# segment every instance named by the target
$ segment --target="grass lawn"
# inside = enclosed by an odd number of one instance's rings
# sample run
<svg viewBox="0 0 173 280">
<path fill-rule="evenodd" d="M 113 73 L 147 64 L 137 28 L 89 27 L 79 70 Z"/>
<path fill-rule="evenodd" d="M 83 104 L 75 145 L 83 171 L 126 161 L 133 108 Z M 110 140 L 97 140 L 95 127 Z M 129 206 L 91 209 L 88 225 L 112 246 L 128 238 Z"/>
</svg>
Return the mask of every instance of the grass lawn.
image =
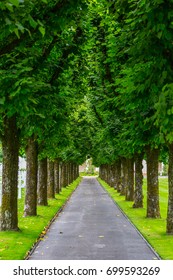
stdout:
<svg viewBox="0 0 173 280">
<path fill-rule="evenodd" d="M 20 260 L 24 259 L 28 252 L 32 247 L 35 242 L 37 241 L 41 234 L 44 234 L 47 226 L 48 226 L 50 221 L 65 203 L 71 194 L 79 184 L 81 179 L 79 178 L 69 186 L 63 189 L 61 193 L 56 195 L 56 199 L 50 199 L 47 206 L 38 206 L 38 215 L 35 217 L 29 217 L 23 218 L 24 200 L 24 193 L 22 199 L 18 200 L 19 216 L 19 224 L 20 232 L 0 232 L 0 260 Z"/>
<path fill-rule="evenodd" d="M 161 219 L 156 219 L 146 218 L 146 179 L 144 179 L 144 183 L 143 187 L 144 193 L 144 209 L 136 209 L 132 208 L 132 202 L 126 202 L 124 196 L 119 196 L 119 193 L 109 186 L 103 181 L 100 178 L 98 179 L 101 184 L 107 191 L 113 199 L 119 206 L 128 217 L 131 221 L 138 229 L 151 245 L 159 255 L 162 259 L 169 260 L 173 260 L 173 236 L 167 235 L 166 232 L 166 220 L 167 212 L 168 190 L 168 184 L 166 178 L 160 178 L 159 182 L 160 184 L 160 201 Z"/>
</svg>

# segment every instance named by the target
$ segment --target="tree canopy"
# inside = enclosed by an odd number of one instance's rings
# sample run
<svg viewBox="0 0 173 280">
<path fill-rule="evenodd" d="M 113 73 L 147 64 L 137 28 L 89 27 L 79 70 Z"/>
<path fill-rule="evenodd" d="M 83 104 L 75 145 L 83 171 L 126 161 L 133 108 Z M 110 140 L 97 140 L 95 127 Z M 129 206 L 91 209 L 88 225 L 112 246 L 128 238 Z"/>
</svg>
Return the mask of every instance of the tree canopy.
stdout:
<svg viewBox="0 0 173 280">
<path fill-rule="evenodd" d="M 5 0 L 0 2 L 0 133 L 4 152 L 7 132 L 12 131 L 16 141 L 16 155 L 26 149 L 28 139 L 33 138 L 37 145 L 39 158 L 47 157 L 53 160 L 59 158 L 64 161 L 72 161 L 78 164 L 83 163 L 88 155 L 92 157 L 95 165 L 112 164 L 121 158 L 129 160 L 140 154 L 161 150 L 163 159 L 167 157 L 167 151 L 171 152 L 170 146 L 173 142 L 172 121 L 173 109 L 172 88 L 173 90 L 172 76 L 173 20 L 172 1 L 154 0 L 125 0 L 121 1 L 105 0 L 98 1 L 94 0 L 73 1 L 69 0 L 31 0 Z"/>
</svg>

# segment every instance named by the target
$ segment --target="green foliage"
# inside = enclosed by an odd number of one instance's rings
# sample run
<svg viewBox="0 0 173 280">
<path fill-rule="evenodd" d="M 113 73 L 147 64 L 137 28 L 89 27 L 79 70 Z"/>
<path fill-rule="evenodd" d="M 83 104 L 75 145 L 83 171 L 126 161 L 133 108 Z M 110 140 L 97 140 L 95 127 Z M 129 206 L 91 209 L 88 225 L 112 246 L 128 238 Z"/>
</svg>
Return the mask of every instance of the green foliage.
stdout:
<svg viewBox="0 0 173 280">
<path fill-rule="evenodd" d="M 38 144 L 39 157 L 59 158 L 64 161 L 71 161 L 79 164 L 83 163 L 88 155 L 92 156 L 94 165 L 110 164 L 120 157 L 131 157 L 144 151 L 147 145 L 155 148 L 160 147 L 160 160 L 167 164 L 168 158 L 166 145 L 173 142 L 173 43 L 173 1 L 151 0 L 136 1 L 132 0 L 115 1 L 103 0 L 73 0 L 69 1 L 53 0 L 5 0 L 0 2 L 0 136 L 3 136 L 3 123 L 4 117 L 16 116 L 21 146 L 21 154 L 24 150 L 29 136 L 34 136 Z"/>
<path fill-rule="evenodd" d="M 162 1 L 143 1 L 139 2 L 129 1 L 90 1 L 87 22 L 85 26 L 88 40 L 84 50 L 86 54 L 85 59 L 88 72 L 88 91 L 87 96 L 89 103 L 88 109 L 92 116 L 95 129 L 93 137 L 91 154 L 97 164 L 113 162 L 117 157 L 121 156 L 130 157 L 136 153 L 142 152 L 148 144 L 153 147 L 159 147 L 166 142 L 172 142 L 172 78 L 172 35 L 172 12 L 169 11 L 172 6 L 171 0 L 166 3 Z"/>
<path fill-rule="evenodd" d="M 41 155 L 54 157 L 61 156 L 59 152 L 70 144 L 69 135 L 68 120 L 75 103 L 81 98 L 81 93 L 77 87 L 73 88 L 75 78 L 79 72 L 77 68 L 79 64 L 77 45 L 81 43 L 80 28 L 80 16 L 82 15 L 85 4 L 80 1 L 42 1 L 13 1 L 5 1 L 1 4 L 0 9 L 3 13 L 1 20 L 2 24 L 0 28 L 5 31 L 1 33 L 0 56 L 0 71 L 1 77 L 0 84 L 1 88 L 0 99 L 0 113 L 3 119 L 3 115 L 11 116 L 16 114 L 21 136 L 21 142 L 24 146 L 27 138 L 34 134 L 39 144 Z"/>
<path fill-rule="evenodd" d="M 68 159 L 80 163 L 84 161 L 87 154 L 91 155 L 96 165 L 107 163 L 111 163 L 121 156 L 129 157 L 144 150 L 146 146 L 159 147 L 168 142 L 171 143 L 173 139 L 172 109 L 173 105 L 172 94 L 172 61 L 173 57 L 172 42 L 173 17 L 171 1 L 132 1 L 111 1 L 105 0 L 97 1 L 81 1 L 35 0 L 29 1 L 17 0 L 5 1 L 0 2 L 0 69 L 1 81 L 0 106 L 1 122 L 5 114 L 9 117 L 16 114 L 20 133 L 22 146 L 24 147 L 28 136 L 34 135 L 39 145 L 40 156 L 59 157 L 64 160 Z"/>
<path fill-rule="evenodd" d="M 155 119 L 156 119 L 155 124 L 160 128 L 161 136 L 160 136 L 162 141 L 166 140 L 167 142 L 172 143 L 173 139 L 173 94 L 173 84 L 166 84 L 163 88 L 161 93 L 159 97 L 159 101 L 156 103 L 155 108 L 156 108 Z"/>
</svg>

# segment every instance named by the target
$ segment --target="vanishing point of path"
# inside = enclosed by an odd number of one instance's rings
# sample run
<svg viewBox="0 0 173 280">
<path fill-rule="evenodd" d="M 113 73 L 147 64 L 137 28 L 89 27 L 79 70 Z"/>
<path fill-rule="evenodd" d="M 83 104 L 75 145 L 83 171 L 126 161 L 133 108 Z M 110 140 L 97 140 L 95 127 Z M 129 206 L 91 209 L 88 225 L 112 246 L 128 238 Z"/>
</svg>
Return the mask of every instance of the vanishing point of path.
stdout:
<svg viewBox="0 0 173 280">
<path fill-rule="evenodd" d="M 32 260 L 112 260 L 150 260 L 157 259 L 156 255 L 137 231 L 122 213 L 104 189 L 100 185 L 95 177 L 84 177 L 82 181 L 71 197 L 61 213 L 58 215 L 57 219 L 53 222 L 44 238 L 35 249 L 29 259 Z"/>
</svg>

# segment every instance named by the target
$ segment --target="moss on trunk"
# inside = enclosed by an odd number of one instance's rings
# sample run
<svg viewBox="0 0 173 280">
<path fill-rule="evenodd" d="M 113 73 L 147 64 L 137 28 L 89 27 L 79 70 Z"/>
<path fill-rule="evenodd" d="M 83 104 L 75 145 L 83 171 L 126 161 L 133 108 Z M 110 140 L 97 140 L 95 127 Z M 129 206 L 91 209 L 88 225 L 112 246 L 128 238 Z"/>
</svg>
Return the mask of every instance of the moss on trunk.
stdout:
<svg viewBox="0 0 173 280">
<path fill-rule="evenodd" d="M 153 149 L 149 147 L 148 146 L 146 150 L 147 156 L 147 217 L 150 218 L 160 218 L 160 214 L 159 197 L 159 190 L 158 171 L 158 164 L 159 150 L 157 149 Z"/>
<path fill-rule="evenodd" d="M 115 182 L 115 171 L 114 164 L 111 164 L 109 168 L 109 185 L 114 188 Z"/>
<path fill-rule="evenodd" d="M 67 187 L 68 185 L 68 163 L 66 162 L 64 162 L 64 187 Z"/>
<path fill-rule="evenodd" d="M 128 174 L 127 167 L 127 162 L 126 158 L 122 158 L 122 171 L 121 186 L 120 195 L 126 195 L 127 179 L 127 172 Z"/>
<path fill-rule="evenodd" d="M 10 118 L 4 117 L 3 122 L 3 130 L 4 128 L 2 140 L 3 158 L 2 184 L 2 196 L 1 215 L 1 219 L 0 230 L 5 231 L 18 230 L 18 225 L 17 202 L 17 198 L 18 176 L 18 163 L 19 145 L 18 130 L 17 132 L 16 117 L 14 116 Z"/>
<path fill-rule="evenodd" d="M 73 181 L 72 176 L 72 164 L 73 163 L 69 162 L 69 183 L 70 185 Z"/>
<path fill-rule="evenodd" d="M 60 177 L 60 182 L 61 190 L 64 186 L 65 188 L 65 163 L 63 162 L 61 162 L 60 167 L 61 171 L 60 172 L 61 176 Z"/>
<path fill-rule="evenodd" d="M 60 193 L 60 184 L 59 179 L 60 175 L 59 166 L 59 160 L 57 159 L 55 159 L 54 164 L 54 179 L 55 189 L 55 193 L 58 194 Z"/>
<path fill-rule="evenodd" d="M 168 177 L 168 181 L 169 191 L 168 202 L 167 219 L 167 223 L 166 230 L 167 234 L 172 234 L 173 236 L 173 144 L 170 144 L 169 147 L 169 162 Z"/>
<path fill-rule="evenodd" d="M 37 204 L 40 205 L 46 206 L 48 205 L 47 194 L 47 158 L 45 158 L 38 161 L 38 180 L 37 197 Z"/>
<path fill-rule="evenodd" d="M 37 160 L 38 158 L 37 143 L 34 137 L 35 136 L 29 137 L 26 149 L 26 159 L 27 163 L 26 168 L 26 190 L 25 201 L 24 212 L 24 216 L 36 216 L 37 214 L 37 176 L 38 162 Z"/>
<path fill-rule="evenodd" d="M 143 187 L 142 189 L 143 183 L 143 175 L 142 171 L 143 167 L 142 163 L 143 159 L 143 154 L 137 154 L 135 157 L 135 188 L 134 201 L 133 208 L 142 208 L 143 206 Z"/>
<path fill-rule="evenodd" d="M 134 159 L 132 158 L 130 159 L 126 159 L 127 169 L 127 174 L 126 191 L 126 200 L 129 201 L 133 201 L 134 199 Z"/>
<path fill-rule="evenodd" d="M 54 162 L 52 160 L 48 159 L 47 164 L 47 190 L 48 198 L 55 198 L 55 192 L 54 177 Z"/>
<path fill-rule="evenodd" d="M 117 167 L 116 167 L 117 169 L 117 173 L 116 186 L 117 191 L 120 192 L 121 188 L 121 169 L 122 171 L 121 166 L 121 160 L 120 158 L 117 162 Z"/>
</svg>

